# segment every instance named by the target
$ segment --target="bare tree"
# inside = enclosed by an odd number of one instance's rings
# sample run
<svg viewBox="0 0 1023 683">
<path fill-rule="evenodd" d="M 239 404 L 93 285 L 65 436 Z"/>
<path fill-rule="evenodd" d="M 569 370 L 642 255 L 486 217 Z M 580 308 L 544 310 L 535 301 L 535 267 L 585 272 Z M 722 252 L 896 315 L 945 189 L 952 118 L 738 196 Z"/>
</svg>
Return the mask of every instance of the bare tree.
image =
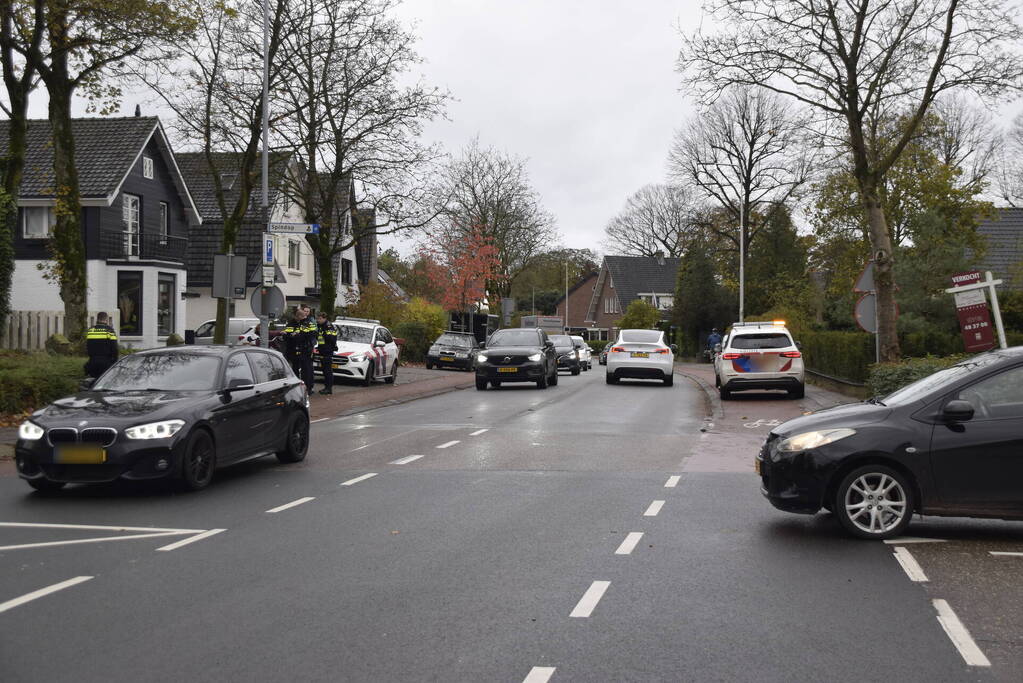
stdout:
<svg viewBox="0 0 1023 683">
<path fill-rule="evenodd" d="M 953 96 L 936 100 L 933 107 L 934 126 L 923 126 L 931 139 L 928 145 L 944 165 L 960 170 L 959 184 L 979 194 L 995 172 L 1000 142 L 991 115 L 987 110 L 972 106 L 962 97 Z"/>
<path fill-rule="evenodd" d="M 390 233 L 424 225 L 436 213 L 428 213 L 426 179 L 430 166 L 440 155 L 436 149 L 419 142 L 423 123 L 440 115 L 448 94 L 419 82 L 405 84 L 409 70 L 420 61 L 414 49 L 415 35 L 392 15 L 396 0 L 293 0 L 281 55 L 284 72 L 277 98 L 282 110 L 295 112 L 276 127 L 286 145 L 298 151 L 304 163 L 303 176 L 293 180 L 289 193 L 304 211 L 306 221 L 320 224 L 320 234 L 306 236 L 319 268 L 320 310 L 331 312 L 336 304 L 336 284 L 333 263 L 337 255 L 368 235 Z M 352 204 L 351 189 L 360 188 L 361 215 L 372 219 L 345 222 L 346 210 Z"/>
<path fill-rule="evenodd" d="M 693 196 L 680 184 L 652 184 L 645 186 L 628 198 L 621 212 L 612 219 L 605 228 L 606 248 L 609 252 L 626 255 L 653 256 L 658 252 L 671 257 L 680 257 L 688 247 L 698 229 L 694 216 L 696 209 Z"/>
<path fill-rule="evenodd" d="M 1023 112 L 1015 117 L 1008 127 L 998 138 L 999 143 L 996 157 L 994 178 L 992 185 L 992 193 L 1000 201 L 1011 207 L 1023 207 Z"/>
<path fill-rule="evenodd" d="M 535 258 L 557 241 L 553 215 L 543 208 L 539 195 L 530 185 L 525 168 L 525 160 L 480 145 L 478 139 L 472 141 L 457 158 L 452 160 L 440 174 L 436 192 L 441 207 L 441 216 L 426 229 L 426 239 L 435 239 L 452 231 L 467 238 L 477 226 L 497 249 L 501 267 L 501 276 L 488 284 L 488 295 L 491 301 L 508 296 L 515 279 Z"/>
<path fill-rule="evenodd" d="M 707 226 L 739 252 L 739 229 L 743 232 L 744 257 L 748 255 L 751 244 L 776 208 L 783 206 L 800 190 L 809 177 L 811 158 L 805 139 L 806 129 L 789 105 L 772 93 L 746 86 L 736 86 L 699 112 L 685 127 L 677 132 L 669 156 L 669 172 L 676 183 L 689 185 L 698 189 L 704 200 L 722 208 L 732 220 L 732 225 L 722 228 L 718 222 Z"/>
<path fill-rule="evenodd" d="M 900 358 L 896 326 L 894 256 L 887 222 L 878 191 L 886 171 L 897 161 L 938 95 L 964 88 L 991 97 L 1020 84 L 1023 74 L 1018 48 L 1023 37 L 1012 5 L 996 0 L 890 0 L 878 3 L 867 0 L 709 0 L 706 8 L 716 28 L 706 34 L 702 28 L 684 36 L 677 68 L 688 78 L 688 86 L 710 102 L 729 85 L 756 86 L 798 101 L 816 111 L 818 123 L 841 125 L 863 209 L 867 216 L 877 288 L 880 354 L 884 362 Z M 909 111 L 903 133 L 892 141 L 879 135 L 882 125 Z"/>
</svg>

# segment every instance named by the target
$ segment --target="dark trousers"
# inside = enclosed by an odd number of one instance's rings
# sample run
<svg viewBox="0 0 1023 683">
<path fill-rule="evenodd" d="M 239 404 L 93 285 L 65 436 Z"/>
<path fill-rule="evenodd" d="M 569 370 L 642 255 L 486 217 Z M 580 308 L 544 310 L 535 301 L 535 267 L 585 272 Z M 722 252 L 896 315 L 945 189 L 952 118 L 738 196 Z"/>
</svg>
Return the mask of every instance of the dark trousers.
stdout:
<svg viewBox="0 0 1023 683">
<path fill-rule="evenodd" d="M 310 355 L 299 355 L 291 357 L 291 365 L 294 372 L 305 384 L 309 392 L 312 392 L 314 385 L 314 380 L 313 361 Z"/>
<path fill-rule="evenodd" d="M 332 358 L 332 354 L 319 355 L 320 366 L 323 377 L 324 390 L 328 391 L 332 391 L 334 376 L 333 377 Z"/>
</svg>

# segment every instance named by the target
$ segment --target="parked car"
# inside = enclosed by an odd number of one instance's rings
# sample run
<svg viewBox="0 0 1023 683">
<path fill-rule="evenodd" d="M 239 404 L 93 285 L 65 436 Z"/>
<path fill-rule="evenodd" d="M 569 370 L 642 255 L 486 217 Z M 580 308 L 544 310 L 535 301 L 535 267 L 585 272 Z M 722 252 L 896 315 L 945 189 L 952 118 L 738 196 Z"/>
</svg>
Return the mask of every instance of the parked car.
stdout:
<svg viewBox="0 0 1023 683">
<path fill-rule="evenodd" d="M 229 345 L 244 343 L 249 336 L 254 333 L 255 328 L 259 323 L 258 318 L 246 317 L 229 318 L 224 342 Z M 194 332 L 194 341 L 188 342 L 198 345 L 209 345 L 214 343 L 215 320 L 207 320 L 198 326 Z M 190 336 L 186 331 L 186 337 Z"/>
<path fill-rule="evenodd" d="M 804 366 L 799 346 L 784 325 L 784 321 L 735 323 L 727 334 L 714 358 L 715 382 L 722 400 L 730 399 L 733 392 L 748 390 L 781 389 L 786 390 L 791 398 L 801 398 L 805 395 Z"/>
<path fill-rule="evenodd" d="M 446 331 L 432 344 L 427 353 L 425 365 L 427 369 L 431 369 L 435 366 L 440 367 L 448 366 L 471 371 L 475 368 L 475 358 L 479 351 L 479 343 L 473 334 L 465 332 Z"/>
<path fill-rule="evenodd" d="M 393 384 L 398 374 L 400 348 L 388 329 L 380 324 L 378 320 L 344 317 L 338 317 L 333 321 L 338 330 L 337 348 L 333 356 L 332 367 L 335 377 L 358 380 L 365 386 L 376 380 L 383 379 L 386 383 Z"/>
<path fill-rule="evenodd" d="M 572 375 L 579 375 L 582 368 L 582 362 L 580 357 L 580 353 L 573 340 L 569 335 L 550 335 L 549 339 L 554 343 L 558 370 L 566 370 L 570 371 Z"/>
<path fill-rule="evenodd" d="M 614 344 L 613 342 L 608 342 L 604 347 L 600 353 L 598 361 L 600 365 L 607 365 L 607 357 L 610 350 Z"/>
<path fill-rule="evenodd" d="M 823 508 L 830 510 L 849 533 L 862 538 L 883 539 L 902 535 L 915 513 L 937 516 L 959 516 L 1023 519 L 1023 388 L 1023 346 L 977 355 L 878 399 L 841 406 L 791 420 L 773 429 L 755 460 L 763 494 L 775 507 L 789 512 L 813 514 Z"/>
<path fill-rule="evenodd" d="M 592 351 L 590 347 L 581 336 L 572 335 L 571 338 L 579 354 L 582 370 L 587 371 L 592 368 Z"/>
<path fill-rule="evenodd" d="M 96 381 L 85 380 L 83 390 L 34 412 L 20 427 L 15 449 L 17 473 L 38 491 L 58 490 L 68 483 L 89 483 L 128 479 L 179 478 L 187 489 L 198 490 L 208 486 L 217 468 L 271 454 L 287 464 L 305 459 L 309 436 L 308 402 L 305 387 L 277 352 L 250 347 L 208 346 L 180 346 L 140 352 L 123 357 Z"/>
<path fill-rule="evenodd" d="M 661 379 L 666 386 L 673 386 L 674 350 L 664 342 L 664 332 L 658 330 L 626 329 L 620 331 L 618 338 L 607 354 L 606 384 L 617 384 L 622 378 Z"/>
<path fill-rule="evenodd" d="M 498 389 L 504 382 L 535 382 L 540 390 L 558 384 L 557 361 L 554 345 L 543 330 L 538 328 L 507 328 L 495 331 L 484 348 L 477 354 L 475 383 L 478 390 L 486 390 L 489 384 Z"/>
</svg>

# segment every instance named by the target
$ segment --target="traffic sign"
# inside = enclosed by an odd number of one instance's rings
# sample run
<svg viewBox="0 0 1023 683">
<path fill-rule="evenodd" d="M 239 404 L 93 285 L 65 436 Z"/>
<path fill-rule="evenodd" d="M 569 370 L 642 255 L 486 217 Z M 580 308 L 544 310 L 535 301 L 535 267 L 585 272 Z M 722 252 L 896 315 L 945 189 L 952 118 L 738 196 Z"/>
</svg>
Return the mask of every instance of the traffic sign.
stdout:
<svg viewBox="0 0 1023 683">
<path fill-rule="evenodd" d="M 267 316 L 272 318 L 280 316 L 284 311 L 286 306 L 285 297 L 282 291 L 278 286 L 266 287 L 266 310 L 263 309 L 263 297 L 261 288 L 255 288 L 250 298 L 251 309 L 256 316 Z"/>
<path fill-rule="evenodd" d="M 274 239 L 273 235 L 264 232 L 262 242 L 263 266 L 273 266 L 275 261 Z"/>
<path fill-rule="evenodd" d="M 853 289 L 854 293 L 863 293 L 872 292 L 876 290 L 874 282 L 874 261 L 868 261 L 860 275 L 857 279 Z"/>
<path fill-rule="evenodd" d="M 275 275 L 276 267 L 264 265 L 262 268 L 262 281 L 264 287 L 272 287 L 275 283 Z"/>
<path fill-rule="evenodd" d="M 293 223 L 271 223 L 267 226 L 270 233 L 287 233 L 310 234 L 319 234 L 319 224 Z"/>
<path fill-rule="evenodd" d="M 876 298 L 872 291 L 863 295 L 856 303 L 854 315 L 856 323 L 860 328 L 869 333 L 877 333 Z"/>
</svg>

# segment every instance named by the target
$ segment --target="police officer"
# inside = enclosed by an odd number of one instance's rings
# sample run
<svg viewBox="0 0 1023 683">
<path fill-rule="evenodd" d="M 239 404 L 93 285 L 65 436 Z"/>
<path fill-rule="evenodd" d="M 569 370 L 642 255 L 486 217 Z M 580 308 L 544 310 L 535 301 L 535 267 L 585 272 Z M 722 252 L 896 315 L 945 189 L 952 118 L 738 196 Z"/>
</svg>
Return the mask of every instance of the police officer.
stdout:
<svg viewBox="0 0 1023 683">
<path fill-rule="evenodd" d="M 94 378 L 98 378 L 118 360 L 118 350 L 117 337 L 113 329 L 109 324 L 109 315 L 105 312 L 99 312 L 96 317 L 96 324 L 86 332 L 86 351 L 89 358 L 84 367 L 86 374 Z"/>
<path fill-rule="evenodd" d="M 317 330 L 316 326 L 309 317 L 310 309 L 302 304 L 296 307 L 294 320 L 284 329 L 282 334 L 286 341 L 286 356 L 290 361 L 293 371 L 306 385 L 308 392 L 312 392 L 314 386 L 312 353 L 317 341 Z"/>
<path fill-rule="evenodd" d="M 332 394 L 333 378 L 332 360 L 337 347 L 338 329 L 329 321 L 326 313 L 320 312 L 317 316 L 317 328 L 318 332 L 317 343 L 317 353 L 319 357 L 324 387 L 319 393 L 325 395 Z"/>
</svg>

